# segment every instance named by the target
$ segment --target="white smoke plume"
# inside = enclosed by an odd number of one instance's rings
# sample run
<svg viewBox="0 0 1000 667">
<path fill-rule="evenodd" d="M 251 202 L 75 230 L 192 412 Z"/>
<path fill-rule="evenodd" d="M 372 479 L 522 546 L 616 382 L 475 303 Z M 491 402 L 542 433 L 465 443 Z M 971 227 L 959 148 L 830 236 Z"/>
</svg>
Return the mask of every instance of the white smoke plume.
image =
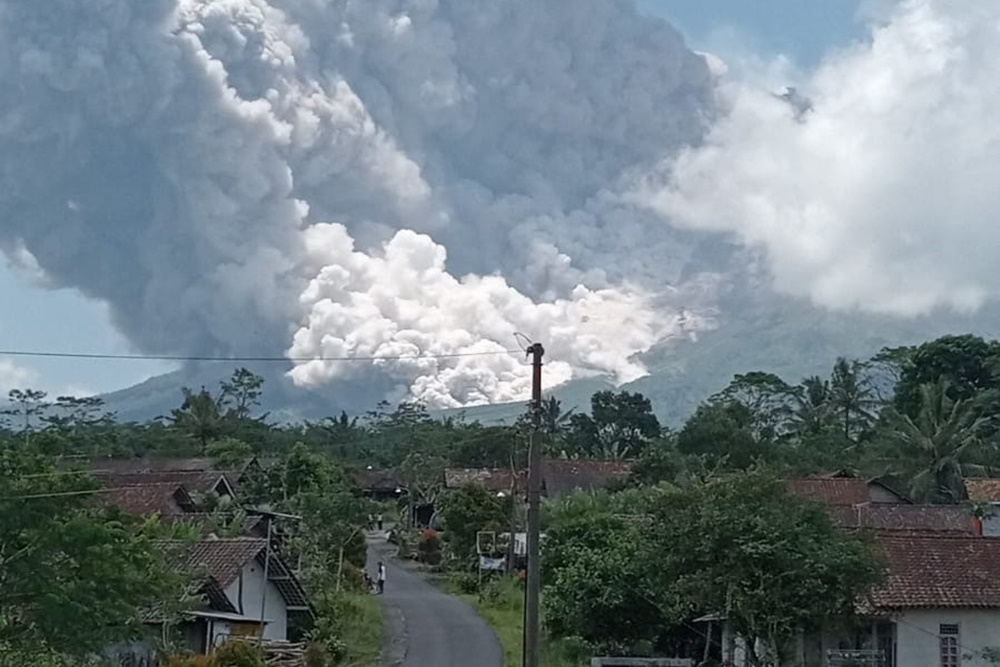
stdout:
<svg viewBox="0 0 1000 667">
<path fill-rule="evenodd" d="M 538 304 L 514 289 L 500 276 L 454 278 L 445 269 L 446 250 L 426 236 L 407 230 L 398 232 L 377 256 L 354 251 L 347 230 L 341 225 L 319 225 L 307 231 L 307 243 L 323 268 L 301 297 L 310 307 L 309 324 L 296 332 L 293 354 L 329 357 L 398 357 L 376 363 L 397 376 L 412 380 L 411 391 L 435 406 L 452 407 L 494 401 L 514 401 L 530 393 L 530 374 L 523 360 L 502 352 L 514 345 L 512 332 L 522 332 L 534 340 L 543 340 L 556 361 L 548 366 L 547 381 L 557 384 L 571 379 L 575 371 L 610 372 L 623 383 L 644 375 L 644 368 L 628 358 L 636 350 L 647 349 L 666 335 L 668 322 L 640 297 L 620 289 L 592 291 L 580 285 L 567 299 Z M 298 382 L 308 385 L 367 372 L 356 364 L 313 361 L 298 365 L 291 373 Z M 440 358 L 404 358 L 432 354 Z"/>
<path fill-rule="evenodd" d="M 873 19 L 870 39 L 831 55 L 799 81 L 770 80 L 776 93 L 792 82 L 812 106 L 805 114 L 767 90 L 734 83 L 729 90 L 732 109 L 701 145 L 667 161 L 664 171 L 644 183 L 635 196 L 679 224 L 695 229 L 733 232 L 747 243 L 764 250 L 778 288 L 833 308 L 857 308 L 906 316 L 930 313 L 940 306 L 969 312 L 1000 295 L 995 248 L 1000 247 L 1000 195 L 995 168 L 1000 162 L 1000 128 L 995 117 L 1000 98 L 1000 3 L 975 0 L 907 0 L 890 5 L 881 19 Z"/>
<path fill-rule="evenodd" d="M 116 323 L 133 342 L 151 352 L 252 355 L 286 349 L 289 357 L 460 354 L 509 348 L 516 330 L 546 341 L 553 379 L 602 372 L 626 381 L 644 372 L 633 356 L 680 330 L 674 307 L 660 293 L 683 290 L 694 241 L 617 195 L 630 176 L 699 139 L 714 113 L 714 79 L 709 67 L 665 22 L 640 16 L 627 0 L 150 0 L 0 0 L 0 138 L 0 240 L 9 254 L 28 252 L 55 286 L 72 286 L 111 305 Z M 373 363 L 403 391 L 438 407 L 521 398 L 528 375 L 515 357 L 483 355 Z M 305 387 L 367 375 L 372 367 L 312 361 L 295 367 L 291 377 Z"/>
</svg>

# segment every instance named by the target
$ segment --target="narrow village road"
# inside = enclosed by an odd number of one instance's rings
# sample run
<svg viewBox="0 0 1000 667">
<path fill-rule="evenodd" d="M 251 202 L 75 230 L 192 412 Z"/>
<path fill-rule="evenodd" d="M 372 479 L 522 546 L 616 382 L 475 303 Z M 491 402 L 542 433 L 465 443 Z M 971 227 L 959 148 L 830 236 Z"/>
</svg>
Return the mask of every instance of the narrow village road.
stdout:
<svg viewBox="0 0 1000 667">
<path fill-rule="evenodd" d="M 494 633 L 472 608 L 463 602 L 442 592 L 419 575 L 408 571 L 394 562 L 389 556 L 395 549 L 380 535 L 368 535 L 368 570 L 374 577 L 379 559 L 385 563 L 387 570 L 385 594 L 380 597 L 386 616 L 386 644 L 385 667 L 502 667 L 503 657 L 501 647 Z"/>
</svg>

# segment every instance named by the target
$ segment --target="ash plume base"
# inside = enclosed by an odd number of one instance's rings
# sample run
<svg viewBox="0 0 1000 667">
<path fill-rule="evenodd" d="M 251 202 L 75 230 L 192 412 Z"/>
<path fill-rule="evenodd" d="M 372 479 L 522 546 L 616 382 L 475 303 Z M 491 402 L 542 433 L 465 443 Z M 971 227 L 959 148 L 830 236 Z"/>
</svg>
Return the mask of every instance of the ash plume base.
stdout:
<svg viewBox="0 0 1000 667">
<path fill-rule="evenodd" d="M 47 280 L 109 303 L 117 327 L 141 349 L 155 353 L 249 355 L 285 348 L 290 356 L 418 356 L 367 365 L 305 362 L 289 371 L 293 382 L 311 389 L 376 373 L 380 387 L 440 407 L 515 400 L 527 394 L 527 372 L 519 360 L 501 354 L 427 360 L 429 355 L 500 351 L 518 330 L 546 342 L 552 382 L 601 373 L 623 383 L 646 372 L 637 356 L 660 341 L 698 329 L 697 315 L 679 326 L 678 309 L 665 307 L 665 291 L 685 289 L 686 265 L 697 243 L 619 195 L 628 175 L 699 141 L 715 113 L 715 71 L 666 22 L 642 16 L 625 0 L 557 0 L 543 4 L 520 0 L 370 0 L 157 0 L 139 5 L 127 0 L 25 2 L 0 0 L 0 83 L 19 92 L 0 101 L 0 244 L 8 254 L 31 256 Z"/>
</svg>

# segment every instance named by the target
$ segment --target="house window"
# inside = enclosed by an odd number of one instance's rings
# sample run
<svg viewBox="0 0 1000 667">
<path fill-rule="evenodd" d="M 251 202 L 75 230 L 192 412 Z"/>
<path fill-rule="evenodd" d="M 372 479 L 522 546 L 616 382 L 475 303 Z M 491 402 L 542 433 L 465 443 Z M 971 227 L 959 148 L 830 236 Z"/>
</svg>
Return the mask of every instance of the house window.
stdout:
<svg viewBox="0 0 1000 667">
<path fill-rule="evenodd" d="M 940 624 L 939 629 L 940 663 L 940 667 L 960 667 L 961 659 L 959 640 L 959 626 L 956 624 Z"/>
</svg>

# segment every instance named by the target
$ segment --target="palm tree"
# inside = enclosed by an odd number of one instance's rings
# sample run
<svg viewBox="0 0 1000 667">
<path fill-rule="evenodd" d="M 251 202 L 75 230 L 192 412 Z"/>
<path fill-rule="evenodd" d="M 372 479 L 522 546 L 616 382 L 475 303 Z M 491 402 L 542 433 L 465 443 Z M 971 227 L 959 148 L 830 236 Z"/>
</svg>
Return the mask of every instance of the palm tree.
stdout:
<svg viewBox="0 0 1000 667">
<path fill-rule="evenodd" d="M 888 415 L 893 438 L 902 448 L 903 457 L 911 457 L 920 461 L 920 468 L 913 480 L 914 495 L 930 502 L 959 502 L 965 495 L 964 483 L 965 475 L 970 472 L 981 473 L 985 468 L 969 461 L 977 446 L 982 443 L 982 431 L 990 419 L 984 415 L 978 399 L 952 400 L 948 395 L 949 383 L 943 378 L 936 382 L 922 385 L 919 389 L 919 411 L 915 419 L 892 408 Z"/>
<path fill-rule="evenodd" d="M 849 361 L 845 358 L 841 357 L 836 360 L 830 382 L 829 402 L 834 413 L 843 427 L 844 440 L 852 441 L 855 433 L 863 430 L 872 424 L 875 418 L 874 409 L 879 403 L 870 381 L 865 373 L 866 365 L 858 360 Z"/>
<path fill-rule="evenodd" d="M 829 383 L 816 376 L 804 378 L 794 395 L 794 403 L 791 416 L 791 427 L 793 432 L 800 436 L 813 436 L 821 434 L 830 423 L 831 411 L 831 392 Z"/>
</svg>

